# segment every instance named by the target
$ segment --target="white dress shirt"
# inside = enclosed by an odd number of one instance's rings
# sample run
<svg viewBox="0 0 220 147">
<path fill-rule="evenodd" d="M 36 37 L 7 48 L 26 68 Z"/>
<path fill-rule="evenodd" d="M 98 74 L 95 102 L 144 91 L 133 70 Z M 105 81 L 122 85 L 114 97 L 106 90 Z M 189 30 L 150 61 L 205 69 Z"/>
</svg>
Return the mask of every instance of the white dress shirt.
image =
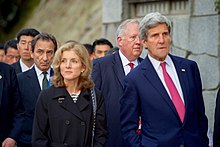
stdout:
<svg viewBox="0 0 220 147">
<path fill-rule="evenodd" d="M 183 102 L 184 102 L 183 94 L 182 91 L 179 80 L 174 64 L 172 60 L 168 54 L 166 58 L 165 59 L 166 64 L 167 62 L 166 66 L 166 70 L 174 83 L 178 91 Z M 162 68 L 160 65 L 161 63 L 161 61 L 159 61 L 153 58 L 148 54 L 149 59 L 151 62 L 154 68 L 163 84 L 165 88 L 171 99 L 172 99 L 170 95 L 170 93 L 164 79 Z"/>
</svg>

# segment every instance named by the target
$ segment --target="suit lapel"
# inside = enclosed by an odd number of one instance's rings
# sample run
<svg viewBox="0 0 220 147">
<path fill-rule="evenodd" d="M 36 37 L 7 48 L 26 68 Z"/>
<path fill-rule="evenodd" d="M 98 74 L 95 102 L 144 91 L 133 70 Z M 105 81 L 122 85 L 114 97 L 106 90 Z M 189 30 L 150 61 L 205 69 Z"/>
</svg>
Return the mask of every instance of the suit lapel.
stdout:
<svg viewBox="0 0 220 147">
<path fill-rule="evenodd" d="M 28 81 L 31 83 L 28 85 L 32 86 L 29 88 L 33 89 L 33 94 L 34 92 L 35 97 L 39 97 L 38 96 L 41 90 L 39 82 L 37 76 L 36 72 L 34 66 L 32 69 L 31 68 L 27 74 Z"/>
<path fill-rule="evenodd" d="M 119 54 L 119 52 L 116 52 L 114 55 L 113 66 L 113 70 L 120 83 L 123 88 L 124 86 L 124 80 L 125 74 L 123 68 L 123 67 Z"/>
<path fill-rule="evenodd" d="M 189 89 L 188 88 L 189 83 L 186 72 L 187 72 L 186 69 L 187 69 L 185 65 L 183 64 L 181 60 L 179 60 L 173 56 L 170 55 L 172 60 L 173 60 L 174 65 L 176 69 L 176 70 L 179 80 L 183 94 L 184 101 L 186 110 L 186 112 L 185 116 L 187 116 L 188 111 L 187 113 L 188 109 L 189 111 L 188 106 L 188 102 L 189 102 L 187 98 L 189 97 L 188 95 L 189 91 L 188 93 Z M 185 117 L 184 122 L 186 118 L 186 117 Z"/>
<path fill-rule="evenodd" d="M 159 77 L 154 68 L 148 57 L 146 57 L 143 62 L 142 67 L 143 73 L 144 75 L 150 83 L 161 96 L 165 101 L 168 105 L 173 111 L 177 117 L 179 117 L 174 105 L 173 105 L 172 101 L 169 96 Z"/>
</svg>

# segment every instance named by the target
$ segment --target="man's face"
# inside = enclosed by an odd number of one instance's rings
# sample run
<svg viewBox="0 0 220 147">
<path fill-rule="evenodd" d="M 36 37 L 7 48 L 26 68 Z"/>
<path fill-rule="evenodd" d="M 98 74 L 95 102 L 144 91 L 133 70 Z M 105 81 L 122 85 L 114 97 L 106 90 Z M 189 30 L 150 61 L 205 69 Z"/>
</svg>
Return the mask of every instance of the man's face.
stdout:
<svg viewBox="0 0 220 147">
<path fill-rule="evenodd" d="M 50 67 L 52 63 L 54 55 L 54 45 L 52 41 L 50 40 L 51 41 L 43 40 L 38 40 L 36 43 L 35 47 L 34 48 L 34 52 L 32 54 L 33 59 L 34 57 L 34 62 L 37 67 L 42 71 L 47 71 Z"/>
<path fill-rule="evenodd" d="M 137 59 L 140 55 L 142 51 L 142 45 L 140 44 L 140 40 L 138 34 L 138 23 L 131 23 L 129 24 L 128 24 L 124 31 L 124 34 L 121 36 L 117 38 L 118 43 L 120 50 L 123 54 L 129 61 L 133 61 Z"/>
<path fill-rule="evenodd" d="M 164 61 L 170 50 L 170 45 L 171 39 L 170 34 L 168 28 L 166 24 L 160 24 L 148 30 L 147 40 L 142 40 L 143 44 L 144 47 L 148 49 L 148 54 L 155 59 L 159 61 Z"/>
<path fill-rule="evenodd" d="M 0 62 L 5 62 L 5 53 L 4 49 L 0 49 Z"/>
<path fill-rule="evenodd" d="M 96 45 L 94 51 L 95 49 L 94 54 L 94 58 L 99 58 L 105 56 L 107 52 L 110 48 L 110 46 L 108 45 Z"/>
<path fill-rule="evenodd" d="M 26 36 L 24 35 L 20 37 L 20 41 L 18 43 L 17 47 L 18 49 L 22 60 L 28 60 L 26 61 L 32 60 L 31 55 L 31 42 L 33 38 L 32 36 Z"/>
<path fill-rule="evenodd" d="M 5 63 L 10 64 L 12 64 L 16 62 L 20 59 L 20 55 L 18 50 L 11 47 L 8 47 L 7 52 L 7 54 L 5 56 Z"/>
</svg>

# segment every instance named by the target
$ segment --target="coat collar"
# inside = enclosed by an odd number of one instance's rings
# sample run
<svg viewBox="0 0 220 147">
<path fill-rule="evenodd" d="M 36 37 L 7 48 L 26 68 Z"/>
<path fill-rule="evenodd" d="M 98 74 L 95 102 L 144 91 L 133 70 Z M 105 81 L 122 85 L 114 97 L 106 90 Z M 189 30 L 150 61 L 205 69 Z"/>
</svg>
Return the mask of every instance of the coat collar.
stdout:
<svg viewBox="0 0 220 147">
<path fill-rule="evenodd" d="M 53 97 L 51 97 L 55 100 L 57 100 L 57 104 L 58 102 L 60 106 L 79 118 L 79 119 L 83 120 L 83 117 L 81 113 L 89 104 L 90 102 L 90 94 L 88 90 L 82 91 L 78 98 L 77 103 L 75 104 L 69 94 L 65 88 L 56 88 L 52 86 L 52 88 L 56 89 L 53 93 Z"/>
</svg>

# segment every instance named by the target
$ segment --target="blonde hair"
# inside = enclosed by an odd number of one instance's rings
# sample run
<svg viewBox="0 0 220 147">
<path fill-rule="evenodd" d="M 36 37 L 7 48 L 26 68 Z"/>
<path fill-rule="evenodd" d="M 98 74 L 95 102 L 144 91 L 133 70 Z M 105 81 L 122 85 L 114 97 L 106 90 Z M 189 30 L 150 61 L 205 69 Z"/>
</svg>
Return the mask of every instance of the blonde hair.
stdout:
<svg viewBox="0 0 220 147">
<path fill-rule="evenodd" d="M 82 90 L 90 88 L 92 88 L 94 85 L 93 81 L 91 79 L 91 74 L 92 66 L 90 58 L 88 52 L 84 46 L 78 42 L 74 41 L 70 41 L 68 42 L 67 42 L 58 49 L 55 54 L 53 63 L 54 75 L 51 80 L 54 86 L 57 87 L 65 87 L 64 79 L 60 71 L 61 57 L 64 51 L 67 51 L 72 50 L 79 58 L 85 70 L 86 71 L 82 72 L 79 78 L 79 89 Z"/>
</svg>

